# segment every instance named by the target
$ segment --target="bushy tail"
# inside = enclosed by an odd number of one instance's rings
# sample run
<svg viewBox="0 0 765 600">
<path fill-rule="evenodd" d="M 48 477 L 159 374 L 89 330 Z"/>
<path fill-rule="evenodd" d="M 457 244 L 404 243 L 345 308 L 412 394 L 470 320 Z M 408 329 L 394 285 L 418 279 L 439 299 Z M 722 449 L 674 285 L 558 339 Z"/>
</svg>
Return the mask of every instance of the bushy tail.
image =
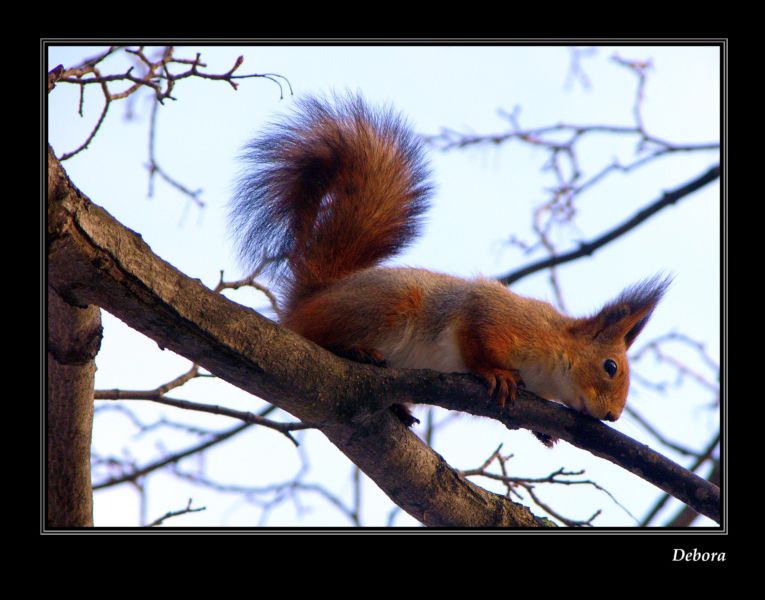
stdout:
<svg viewBox="0 0 765 600">
<path fill-rule="evenodd" d="M 302 100 L 291 117 L 274 125 L 245 148 L 246 170 L 241 178 L 232 205 L 231 216 L 243 261 L 251 268 L 265 264 L 274 272 L 285 266 L 285 308 L 289 311 L 301 301 L 329 284 L 358 270 L 373 266 L 406 246 L 418 233 L 421 214 L 426 210 L 430 193 L 427 168 L 420 142 L 399 115 L 389 109 L 373 110 L 359 96 L 348 96 L 331 101 L 315 98 Z"/>
</svg>

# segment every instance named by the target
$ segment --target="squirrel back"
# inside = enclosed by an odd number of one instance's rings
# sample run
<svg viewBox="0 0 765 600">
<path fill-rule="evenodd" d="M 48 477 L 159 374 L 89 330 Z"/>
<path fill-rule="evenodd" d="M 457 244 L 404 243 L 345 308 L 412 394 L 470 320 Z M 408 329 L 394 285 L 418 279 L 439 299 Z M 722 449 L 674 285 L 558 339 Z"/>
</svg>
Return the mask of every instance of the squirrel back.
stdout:
<svg viewBox="0 0 765 600">
<path fill-rule="evenodd" d="M 305 299 L 350 274 L 375 265 L 398 252 L 418 235 L 422 213 L 427 210 L 431 187 L 427 181 L 428 171 L 420 141 L 407 126 L 403 118 L 389 109 L 372 109 L 358 96 L 349 95 L 329 101 L 312 97 L 298 101 L 297 108 L 291 117 L 278 122 L 245 148 L 246 168 L 237 188 L 231 210 L 231 220 L 240 245 L 240 253 L 249 268 L 264 267 L 281 276 L 287 314 Z"/>
</svg>

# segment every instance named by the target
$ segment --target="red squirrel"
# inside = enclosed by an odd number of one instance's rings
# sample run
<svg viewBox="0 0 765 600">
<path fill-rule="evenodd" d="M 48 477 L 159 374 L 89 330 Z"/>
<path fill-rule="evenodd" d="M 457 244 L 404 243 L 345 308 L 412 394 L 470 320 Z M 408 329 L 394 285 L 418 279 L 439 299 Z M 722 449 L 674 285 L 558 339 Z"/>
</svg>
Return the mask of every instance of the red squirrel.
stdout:
<svg viewBox="0 0 765 600">
<path fill-rule="evenodd" d="M 279 277 L 283 291 L 282 325 L 345 358 L 400 368 L 427 368 L 445 372 L 468 372 L 480 377 L 500 406 L 515 399 L 519 386 L 598 419 L 616 421 L 624 410 L 629 384 L 629 369 L 626 354 L 669 285 L 669 278 L 657 276 L 630 287 L 591 317 L 574 318 L 561 314 L 551 304 L 514 293 L 495 280 L 477 279 L 469 280 L 416 268 L 392 268 L 377 266 L 416 238 L 432 192 L 422 143 L 401 116 L 391 110 L 370 108 L 361 97 L 351 95 L 330 100 L 311 98 L 300 101 L 294 115 L 274 124 L 245 148 L 247 167 L 238 184 L 230 212 L 243 260 L 251 267 L 266 265 Z M 407 426 L 418 422 L 404 405 L 395 405 L 394 412 Z"/>
</svg>

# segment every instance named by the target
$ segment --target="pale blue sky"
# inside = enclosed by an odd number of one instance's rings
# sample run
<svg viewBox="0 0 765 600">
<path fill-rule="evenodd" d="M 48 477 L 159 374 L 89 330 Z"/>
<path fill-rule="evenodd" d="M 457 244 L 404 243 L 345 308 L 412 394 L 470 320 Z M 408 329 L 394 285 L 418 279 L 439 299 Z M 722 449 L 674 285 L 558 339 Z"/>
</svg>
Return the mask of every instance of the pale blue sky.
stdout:
<svg viewBox="0 0 765 600">
<path fill-rule="evenodd" d="M 566 47 L 277 46 L 199 48 L 211 71 L 225 72 L 241 53 L 246 58 L 239 73 L 266 72 L 287 76 L 296 95 L 359 89 L 371 103 L 389 103 L 405 114 L 418 133 L 435 134 L 443 127 L 470 133 L 501 133 L 509 127 L 499 111 L 518 109 L 524 128 L 559 123 L 631 125 L 636 77 L 610 60 L 614 54 L 629 59 L 652 59 L 642 112 L 647 130 L 660 138 L 687 144 L 718 141 L 720 122 L 720 51 L 714 47 L 602 47 L 582 62 L 591 87 L 567 82 L 571 55 Z M 226 205 L 235 181 L 238 151 L 264 124 L 292 105 L 290 96 L 280 101 L 278 86 L 264 79 L 243 80 L 235 93 L 225 82 L 181 81 L 160 112 L 156 146 L 162 166 L 192 188 L 203 188 L 206 208 L 200 211 L 170 187 L 157 180 L 155 197 L 146 199 L 148 102 L 142 97 L 135 103 L 136 121 L 124 122 L 125 100 L 115 105 L 89 149 L 63 165 L 79 188 L 126 225 L 138 231 L 158 255 L 192 277 L 214 286 L 223 268 L 230 279 L 241 275 L 225 224 Z M 511 234 L 532 241 L 530 211 L 543 200 L 552 175 L 540 172 L 547 156 L 540 149 L 513 143 L 495 147 L 430 153 L 436 190 L 423 237 L 396 261 L 465 276 L 504 274 L 535 259 L 503 243 Z M 594 311 L 628 285 L 663 270 L 675 274 L 675 283 L 636 344 L 675 330 L 701 340 L 713 357 L 719 354 L 719 183 L 695 193 L 592 257 L 559 269 L 568 310 L 575 315 Z M 632 475 L 563 443 L 548 451 L 525 432 L 508 432 L 493 422 L 462 417 L 439 434 L 435 447 L 455 468 L 475 468 L 503 441 L 521 475 L 544 475 L 562 466 L 587 469 L 587 476 L 609 488 L 634 515 L 643 515 L 659 491 Z M 670 190 L 693 179 L 719 160 L 716 151 L 666 157 L 628 177 L 617 173 L 578 199 L 576 224 L 555 236 L 563 251 L 601 234 Z M 105 338 L 98 360 L 97 388 L 149 389 L 187 369 L 187 363 L 106 315 Z M 273 432 L 256 432 L 243 444 L 230 444 L 208 457 L 207 466 L 224 480 L 256 484 L 288 479 L 300 463 L 291 444 Z M 708 441 L 718 413 L 701 408 L 710 400 L 705 391 L 689 384 L 664 396 L 634 384 L 630 403 L 656 423 L 665 435 L 696 449 Z M 178 518 L 173 525 L 256 525 L 259 511 L 245 503 L 160 476 L 151 481 L 149 519 L 184 505 L 189 497 L 208 510 Z M 78 93 L 74 86 L 59 85 L 50 96 L 49 136 L 57 155 L 79 146 L 98 116 L 103 103 L 95 87 L 85 95 L 85 117 L 77 117 Z M 624 512 L 599 493 L 565 488 L 543 490 L 544 497 L 573 517 L 586 518 L 597 508 L 604 508 L 597 525 L 632 525 Z M 350 494 L 350 465 L 317 433 L 308 433 L 304 446 L 313 467 L 309 479 Z M 156 441 L 130 440 L 134 429 L 115 414 L 97 421 L 94 446 L 103 453 L 118 453 L 129 444 L 139 464 L 157 455 Z M 137 501 L 132 489 L 117 489 L 96 494 L 96 525 L 136 525 Z M 585 143 L 579 152 L 591 174 L 617 156 L 627 160 L 635 141 L 602 134 Z M 252 398 L 224 384 L 205 380 L 192 383 L 176 396 L 253 410 Z M 310 513 L 300 519 L 291 503 L 274 510 L 269 523 L 277 525 L 347 525 L 332 507 L 314 496 Z M 372 484 L 365 486 L 368 525 L 383 525 L 390 506 Z M 71 66 L 97 53 L 98 48 L 50 48 L 49 64 Z M 544 273 L 522 280 L 513 290 L 549 300 L 554 298 Z M 140 412 L 207 424 L 209 418 L 143 405 Z M 655 447 L 656 443 L 627 415 L 613 426 Z M 264 303 L 254 292 L 229 296 L 262 309 Z M 190 439 L 170 434 L 161 441 L 169 448 L 184 447 Z M 193 56 L 197 48 L 177 49 L 177 56 Z M 124 60 L 116 59 L 114 71 L 124 70 Z M 229 427 L 220 417 L 210 427 Z M 682 349 L 680 354 L 692 362 L 696 357 Z M 658 376 L 646 362 L 646 376 Z"/>
</svg>

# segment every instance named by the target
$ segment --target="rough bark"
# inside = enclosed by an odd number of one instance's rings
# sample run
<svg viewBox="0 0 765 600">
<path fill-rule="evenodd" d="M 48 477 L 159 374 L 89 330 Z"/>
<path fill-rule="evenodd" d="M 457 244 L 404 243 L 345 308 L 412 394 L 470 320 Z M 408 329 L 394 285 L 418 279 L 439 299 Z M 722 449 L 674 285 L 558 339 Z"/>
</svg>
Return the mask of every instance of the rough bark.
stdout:
<svg viewBox="0 0 765 600">
<path fill-rule="evenodd" d="M 82 308 L 70 305 L 53 290 L 48 288 L 47 390 L 48 394 L 46 412 L 47 443 L 46 447 L 47 469 L 46 504 L 47 528 L 71 528 L 92 526 L 92 496 L 90 466 L 90 450 L 93 410 L 94 375 L 96 368 L 94 360 L 100 346 L 101 330 L 100 310 L 95 305 Z"/>
<path fill-rule="evenodd" d="M 699 513 L 690 506 L 686 504 L 667 524 L 668 527 L 677 528 L 686 528 L 691 526 L 695 520 L 699 517 Z M 712 483 L 719 486 L 721 473 L 720 462 L 716 461 L 712 472 L 708 475 L 707 479 Z"/>
</svg>

